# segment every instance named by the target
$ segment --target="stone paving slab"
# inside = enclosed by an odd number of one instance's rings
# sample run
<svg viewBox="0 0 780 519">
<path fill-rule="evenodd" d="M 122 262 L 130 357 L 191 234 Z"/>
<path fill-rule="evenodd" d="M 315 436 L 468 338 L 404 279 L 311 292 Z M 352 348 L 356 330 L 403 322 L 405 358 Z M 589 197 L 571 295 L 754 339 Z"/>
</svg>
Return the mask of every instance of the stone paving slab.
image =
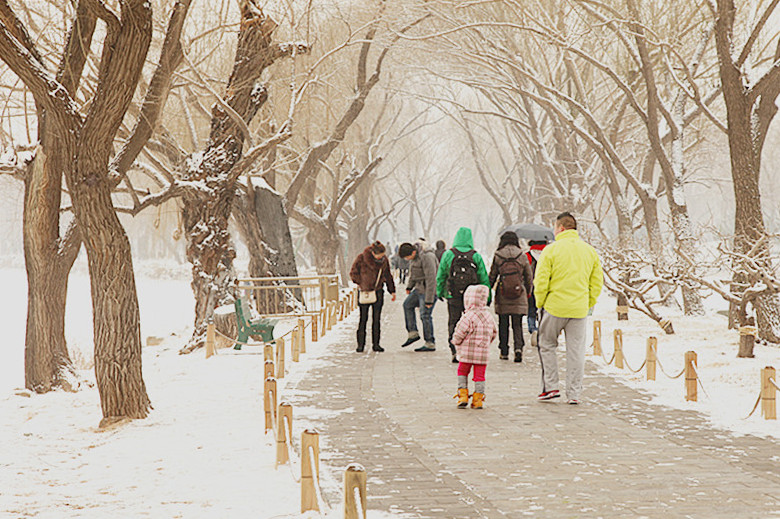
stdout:
<svg viewBox="0 0 780 519">
<path fill-rule="evenodd" d="M 335 468 L 357 460 L 366 467 L 369 475 L 369 508 L 406 512 L 413 517 L 436 518 L 567 517 L 628 517 L 759 518 L 780 516 L 780 448 L 775 441 L 751 436 L 737 436 L 714 428 L 696 413 L 648 405 L 648 397 L 588 367 L 583 405 L 571 406 L 562 401 L 536 402 L 540 373 L 537 354 L 529 345 L 522 364 L 499 360 L 497 347 L 488 364 L 485 410 L 455 408 L 456 376 L 446 343 L 446 307 L 438 304 L 434 314 L 438 350 L 427 354 L 399 348 L 406 336 L 400 302 L 386 302 L 383 317 L 383 353 L 354 353 L 355 314 L 339 325 L 346 341 L 332 348 L 329 365 L 314 369 L 296 386 L 291 403 L 330 411 L 314 421 L 324 437 L 323 460 Z M 334 491 L 329 500 L 337 502 L 339 497 Z"/>
</svg>

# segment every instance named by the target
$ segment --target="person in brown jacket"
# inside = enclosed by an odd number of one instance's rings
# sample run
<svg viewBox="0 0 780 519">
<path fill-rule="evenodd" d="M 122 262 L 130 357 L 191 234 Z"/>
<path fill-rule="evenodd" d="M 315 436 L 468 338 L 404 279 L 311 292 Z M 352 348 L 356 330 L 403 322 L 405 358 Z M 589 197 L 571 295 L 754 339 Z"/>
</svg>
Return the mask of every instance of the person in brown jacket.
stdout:
<svg viewBox="0 0 780 519">
<path fill-rule="evenodd" d="M 499 338 L 500 358 L 504 360 L 508 359 L 509 326 L 511 321 L 514 344 L 514 362 L 522 362 L 522 352 L 524 345 L 524 341 L 522 333 L 522 318 L 528 311 L 528 298 L 533 288 L 533 277 L 528 259 L 519 246 L 519 240 L 515 232 L 506 232 L 500 236 L 499 246 L 494 256 L 489 275 L 490 288 L 495 287 L 495 310 L 499 318 Z"/>
<path fill-rule="evenodd" d="M 384 296 L 384 285 L 391 296 L 393 302 L 396 298 L 396 290 L 389 262 L 386 256 L 386 248 L 380 241 L 376 241 L 357 256 L 350 270 L 350 278 L 359 288 L 363 292 L 375 292 L 375 299 L 374 303 L 359 304 L 360 318 L 357 333 L 357 352 L 363 352 L 365 348 L 367 325 L 369 310 L 372 310 L 372 350 L 378 352 L 385 351 L 380 345 L 380 331 L 381 313 Z"/>
</svg>

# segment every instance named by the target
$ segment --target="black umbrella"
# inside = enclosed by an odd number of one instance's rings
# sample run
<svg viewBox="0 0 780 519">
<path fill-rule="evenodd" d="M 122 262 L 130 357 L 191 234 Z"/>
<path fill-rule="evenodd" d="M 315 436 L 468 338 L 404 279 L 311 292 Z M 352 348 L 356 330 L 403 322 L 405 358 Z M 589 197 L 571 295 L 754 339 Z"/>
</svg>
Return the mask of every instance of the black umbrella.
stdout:
<svg viewBox="0 0 780 519">
<path fill-rule="evenodd" d="M 529 223 L 524 223 L 522 224 L 513 224 L 501 230 L 500 234 L 507 232 L 513 232 L 517 235 L 519 239 L 523 239 L 529 241 L 544 241 L 551 242 L 555 240 L 554 232 L 548 228 L 537 224 Z"/>
</svg>

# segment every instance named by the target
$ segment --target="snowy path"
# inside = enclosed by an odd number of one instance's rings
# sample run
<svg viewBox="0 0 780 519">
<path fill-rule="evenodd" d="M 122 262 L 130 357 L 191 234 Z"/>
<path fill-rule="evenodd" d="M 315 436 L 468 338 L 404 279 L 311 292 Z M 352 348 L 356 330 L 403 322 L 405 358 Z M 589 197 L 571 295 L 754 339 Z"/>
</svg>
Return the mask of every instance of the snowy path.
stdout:
<svg viewBox="0 0 780 519">
<path fill-rule="evenodd" d="M 312 369 L 287 396 L 294 405 L 319 409 L 320 413 L 305 419 L 322 432 L 323 458 L 333 469 L 354 461 L 364 464 L 369 472 L 369 509 L 407 512 L 416 517 L 693 517 L 754 518 L 780 515 L 780 449 L 775 441 L 716 430 L 696 413 L 648 405 L 649 398 L 595 371 L 589 362 L 583 406 L 537 402 L 539 367 L 535 352 L 528 346 L 523 365 L 498 360 L 496 351 L 487 370 L 487 399 L 484 411 L 458 410 L 454 406 L 455 378 L 446 343 L 446 307 L 439 303 L 434 316 L 439 350 L 433 353 L 418 353 L 398 347 L 405 337 L 400 301 L 384 306 L 383 353 L 354 353 L 354 341 L 344 329 L 345 343 L 334 347 L 326 365 Z M 341 326 L 355 328 L 355 314 Z"/>
</svg>

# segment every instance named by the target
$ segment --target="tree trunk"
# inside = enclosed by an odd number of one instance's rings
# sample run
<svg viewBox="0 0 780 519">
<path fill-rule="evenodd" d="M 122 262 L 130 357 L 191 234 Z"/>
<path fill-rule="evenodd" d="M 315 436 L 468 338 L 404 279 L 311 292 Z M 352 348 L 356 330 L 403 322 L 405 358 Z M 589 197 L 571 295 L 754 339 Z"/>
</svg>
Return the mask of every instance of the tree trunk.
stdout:
<svg viewBox="0 0 780 519">
<path fill-rule="evenodd" d="M 59 215 L 61 194 L 61 174 L 45 170 L 54 167 L 55 161 L 50 161 L 40 145 L 25 179 L 25 196 L 23 225 L 24 247 L 28 286 L 27 318 L 25 348 L 25 387 L 41 394 L 57 387 L 72 389 L 67 376 L 73 373 L 73 367 L 67 351 L 65 336 L 65 306 L 69 271 L 72 263 L 59 256 Z M 55 178 L 60 182 L 51 182 Z"/>
<path fill-rule="evenodd" d="M 83 236 L 88 258 L 94 321 L 95 369 L 104 420 L 110 421 L 117 417 L 143 418 L 148 414 L 150 403 L 142 376 L 142 347 L 140 335 L 140 316 L 129 240 L 113 208 L 110 186 L 105 162 L 93 156 L 88 147 L 83 147 L 83 154 L 78 158 L 76 175 L 83 180 L 71 188 L 75 211 Z M 103 175 L 93 175 L 103 167 Z"/>
<path fill-rule="evenodd" d="M 230 242 L 228 222 L 235 197 L 237 176 L 241 173 L 233 168 L 242 156 L 242 151 L 248 125 L 267 98 L 267 90 L 256 85 L 262 72 L 284 54 L 271 44 L 271 37 L 277 26 L 253 1 L 244 4 L 233 69 L 227 86 L 225 102 L 232 108 L 233 116 L 218 102 L 212 109 L 211 130 L 206 150 L 195 166 L 189 170 L 186 180 L 204 182 L 209 188 L 196 193 L 189 193 L 183 197 L 183 222 L 187 239 L 187 256 L 192 266 L 193 280 L 191 284 L 195 299 L 195 318 L 193 335 L 189 343 L 181 352 L 186 353 L 204 345 L 207 322 L 212 316 L 215 306 L 231 298 L 229 290 L 232 285 L 232 262 L 236 254 Z M 244 123 L 236 120 L 237 115 Z"/>
<path fill-rule="evenodd" d="M 307 240 L 311 247 L 314 255 L 314 262 L 319 275 L 337 274 L 337 255 L 339 254 L 340 240 L 332 234 L 336 231 L 334 230 L 320 228 L 314 229 L 310 228 L 306 236 Z"/>
<path fill-rule="evenodd" d="M 298 275 L 290 229 L 288 216 L 284 207 L 284 200 L 282 195 L 265 186 L 253 185 L 250 192 L 242 191 L 238 195 L 233 215 L 243 236 L 250 253 L 249 271 L 250 277 L 283 277 L 287 276 L 294 277 Z"/>
<path fill-rule="evenodd" d="M 719 69 L 727 115 L 732 180 L 735 197 L 735 249 L 746 254 L 765 233 L 759 184 L 761 156 L 766 130 L 776 111 L 774 100 L 777 96 L 776 88 L 766 92 L 769 103 L 764 102 L 763 96 L 752 97 L 752 93 L 745 87 L 741 64 L 735 63 L 733 53 L 733 28 L 736 10 L 733 0 L 717 0 L 718 10 L 715 27 L 716 46 L 719 60 Z M 772 342 L 780 342 L 780 303 L 776 296 L 763 296 L 755 300 L 756 322 L 759 337 Z M 760 257 L 769 258 L 768 246 L 764 245 L 757 252 Z M 746 282 L 739 274 L 735 274 L 734 283 Z M 764 113 L 757 109 L 756 103 L 761 103 Z"/>
</svg>

